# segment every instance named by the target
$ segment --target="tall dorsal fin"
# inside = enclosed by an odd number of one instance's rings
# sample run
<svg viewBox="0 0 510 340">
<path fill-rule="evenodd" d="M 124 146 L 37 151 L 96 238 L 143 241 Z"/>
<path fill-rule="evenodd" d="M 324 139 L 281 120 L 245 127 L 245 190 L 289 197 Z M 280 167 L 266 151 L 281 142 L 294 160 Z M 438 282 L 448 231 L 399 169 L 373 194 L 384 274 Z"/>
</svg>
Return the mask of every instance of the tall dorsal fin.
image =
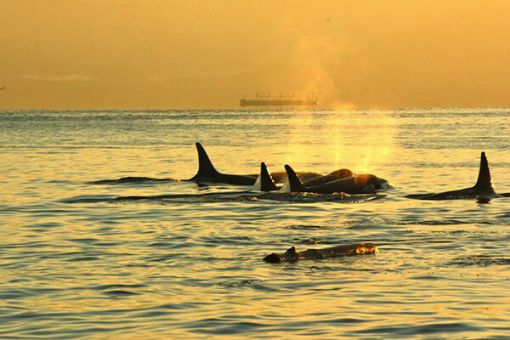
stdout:
<svg viewBox="0 0 510 340">
<path fill-rule="evenodd" d="M 267 168 L 264 162 L 262 162 L 260 166 L 261 166 L 260 173 L 254 185 L 257 190 L 268 192 L 266 191 L 273 191 L 278 189 L 273 179 L 269 173 Z"/>
<path fill-rule="evenodd" d="M 295 172 L 290 166 L 286 164 L 285 169 L 287 173 L 287 179 L 289 187 L 290 192 L 302 192 L 307 191 L 305 187 L 302 183 L 297 176 Z"/>
<path fill-rule="evenodd" d="M 213 177 L 219 174 L 219 172 L 215 169 L 206 152 L 202 145 L 198 142 L 196 142 L 196 147 L 198 155 L 198 169 L 197 174 L 191 179 L 194 179 L 198 177 Z"/>
<path fill-rule="evenodd" d="M 476 190 L 486 192 L 494 192 L 491 181 L 491 177 L 488 162 L 484 151 L 483 153 L 482 151 L 481 156 L 480 165 L 478 177 L 477 181 L 474 187 Z"/>
</svg>

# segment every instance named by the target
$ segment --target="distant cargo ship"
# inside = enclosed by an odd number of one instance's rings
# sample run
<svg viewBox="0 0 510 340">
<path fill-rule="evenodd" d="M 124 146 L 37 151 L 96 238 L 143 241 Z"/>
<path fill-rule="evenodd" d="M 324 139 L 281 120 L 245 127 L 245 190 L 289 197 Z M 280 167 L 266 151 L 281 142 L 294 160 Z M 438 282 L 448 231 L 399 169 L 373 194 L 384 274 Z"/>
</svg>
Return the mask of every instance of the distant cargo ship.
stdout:
<svg viewBox="0 0 510 340">
<path fill-rule="evenodd" d="M 295 106 L 304 106 L 309 107 L 317 105 L 317 99 L 312 98 L 310 99 L 305 99 L 283 98 L 281 96 L 278 98 L 271 98 L 271 96 L 263 97 L 262 98 L 257 96 L 255 99 L 248 99 L 244 98 L 240 99 L 240 107 L 248 107 L 252 106 L 261 107 L 259 106 L 268 107 Z"/>
</svg>

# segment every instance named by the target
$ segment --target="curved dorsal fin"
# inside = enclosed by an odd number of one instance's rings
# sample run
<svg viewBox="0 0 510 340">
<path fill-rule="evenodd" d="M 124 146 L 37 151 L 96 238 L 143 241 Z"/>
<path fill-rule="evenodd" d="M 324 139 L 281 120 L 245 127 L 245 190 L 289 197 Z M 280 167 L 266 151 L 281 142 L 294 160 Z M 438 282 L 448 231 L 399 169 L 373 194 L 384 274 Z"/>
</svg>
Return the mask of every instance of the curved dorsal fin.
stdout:
<svg viewBox="0 0 510 340">
<path fill-rule="evenodd" d="M 273 191 L 278 189 L 273 179 L 269 173 L 267 168 L 264 162 L 262 162 L 260 166 L 261 166 L 260 173 L 256 181 L 255 185 L 254 185 L 256 189 L 267 192 L 268 191 Z"/>
<path fill-rule="evenodd" d="M 286 164 L 285 169 L 287 173 L 287 179 L 289 187 L 290 192 L 302 192 L 307 191 L 305 187 L 302 183 L 297 176 L 295 172 L 290 166 Z"/>
<path fill-rule="evenodd" d="M 488 162 L 484 151 L 483 153 L 482 151 L 481 156 L 480 165 L 478 177 L 477 181 L 474 187 L 475 190 L 486 192 L 494 192 L 491 181 L 491 177 Z"/>
<path fill-rule="evenodd" d="M 196 147 L 198 155 L 198 170 L 196 174 L 192 179 L 194 179 L 200 177 L 213 177 L 219 174 L 219 172 L 215 169 L 206 152 L 202 145 L 198 142 L 196 142 Z"/>
</svg>

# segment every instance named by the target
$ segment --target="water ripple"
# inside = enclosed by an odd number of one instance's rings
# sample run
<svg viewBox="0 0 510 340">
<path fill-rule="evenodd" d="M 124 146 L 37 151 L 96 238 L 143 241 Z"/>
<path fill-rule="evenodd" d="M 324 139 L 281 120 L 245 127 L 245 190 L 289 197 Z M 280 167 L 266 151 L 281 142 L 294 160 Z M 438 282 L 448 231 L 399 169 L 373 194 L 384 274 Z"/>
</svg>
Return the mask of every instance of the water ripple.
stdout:
<svg viewBox="0 0 510 340">
<path fill-rule="evenodd" d="M 510 331 L 508 310 L 510 218 L 507 197 L 481 206 L 474 201 L 420 201 L 403 198 L 407 194 L 436 192 L 471 186 L 476 181 L 479 151 L 485 147 L 497 192 L 510 192 L 510 164 L 508 160 L 510 115 L 507 109 L 485 110 L 416 110 L 355 112 L 315 111 L 188 111 L 0 112 L 0 140 L 4 180 L 0 206 L 2 241 L 0 256 L 0 338 L 190 338 L 199 337 L 294 338 L 298 337 L 343 338 L 507 338 Z M 357 196 L 261 193 L 226 185 L 199 186 L 171 178 L 190 178 L 196 171 L 196 155 L 192 143 L 202 140 L 217 168 L 228 173 L 254 173 L 262 160 L 277 170 L 284 164 L 325 173 L 344 166 L 356 172 L 371 172 L 389 179 L 397 188 L 378 196 Z M 263 256 L 295 246 L 298 250 L 361 242 L 375 242 L 381 251 L 378 255 L 303 261 L 275 265 L 262 262 Z M 88 183 L 98 178 L 102 186 Z"/>
</svg>

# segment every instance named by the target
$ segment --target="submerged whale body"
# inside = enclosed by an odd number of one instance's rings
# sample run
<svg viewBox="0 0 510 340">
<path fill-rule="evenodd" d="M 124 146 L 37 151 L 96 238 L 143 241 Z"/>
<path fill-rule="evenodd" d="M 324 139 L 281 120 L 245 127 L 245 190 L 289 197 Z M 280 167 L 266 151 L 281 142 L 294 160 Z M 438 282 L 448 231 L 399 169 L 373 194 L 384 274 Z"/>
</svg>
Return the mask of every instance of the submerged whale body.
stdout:
<svg viewBox="0 0 510 340">
<path fill-rule="evenodd" d="M 496 193 L 492 185 L 489 166 L 485 152 L 481 152 L 480 165 L 477 182 L 473 187 L 457 190 L 448 191 L 439 193 L 419 194 L 414 194 L 405 196 L 408 198 L 426 200 L 442 200 L 465 199 L 477 199 L 481 202 L 488 202 L 491 198 L 506 197 L 510 197 L 510 193 L 502 194 L 501 195 Z"/>
<path fill-rule="evenodd" d="M 349 194 L 367 194 L 374 193 L 382 189 L 388 188 L 389 184 L 386 180 L 371 174 L 365 174 L 349 175 L 350 170 L 344 169 L 339 171 L 346 176 L 327 182 L 311 183 L 314 185 L 308 185 L 301 182 L 294 171 L 289 165 L 284 165 L 287 172 L 289 188 L 290 192 L 309 192 L 323 194 L 329 194 L 341 192 Z"/>
<path fill-rule="evenodd" d="M 157 178 L 137 176 L 129 176 L 127 177 L 123 177 L 118 179 L 114 179 L 100 180 L 88 182 L 90 184 L 128 184 L 138 183 L 161 182 L 175 182 L 179 181 L 171 178 Z"/>
<path fill-rule="evenodd" d="M 345 256 L 350 256 L 370 254 L 375 254 L 379 251 L 375 244 L 367 243 L 361 243 L 359 244 L 338 246 L 320 249 L 310 249 L 300 252 L 296 251 L 295 247 L 290 248 L 283 254 L 273 253 L 264 257 L 263 261 L 270 263 L 291 262 L 295 262 L 300 260 L 313 259 L 320 259 Z"/>
</svg>

